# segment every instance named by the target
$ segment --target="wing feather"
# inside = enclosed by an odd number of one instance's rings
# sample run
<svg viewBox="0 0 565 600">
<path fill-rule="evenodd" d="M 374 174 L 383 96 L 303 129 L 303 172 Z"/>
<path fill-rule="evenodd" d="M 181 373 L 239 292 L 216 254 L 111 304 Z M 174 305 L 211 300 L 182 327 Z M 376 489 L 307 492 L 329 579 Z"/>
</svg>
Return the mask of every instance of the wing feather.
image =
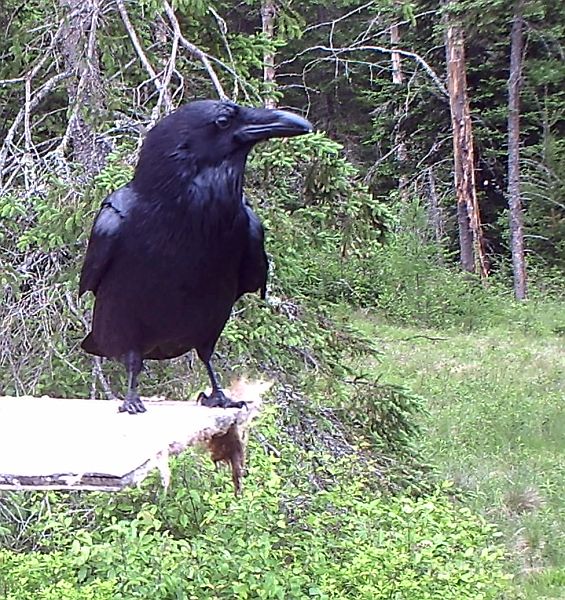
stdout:
<svg viewBox="0 0 565 600">
<path fill-rule="evenodd" d="M 80 276 L 79 291 L 79 296 L 90 290 L 95 294 L 102 279 L 112 261 L 115 257 L 120 236 L 123 229 L 123 225 L 129 214 L 136 199 L 136 193 L 127 185 L 112 193 L 103 201 L 92 228 Z"/>
<path fill-rule="evenodd" d="M 248 217 L 248 236 L 245 250 L 240 269 L 238 297 L 245 293 L 250 292 L 260 291 L 261 298 L 265 298 L 266 292 L 268 269 L 268 259 L 264 247 L 264 230 L 259 218 L 253 211 L 245 195 L 243 201 L 244 208 Z"/>
</svg>

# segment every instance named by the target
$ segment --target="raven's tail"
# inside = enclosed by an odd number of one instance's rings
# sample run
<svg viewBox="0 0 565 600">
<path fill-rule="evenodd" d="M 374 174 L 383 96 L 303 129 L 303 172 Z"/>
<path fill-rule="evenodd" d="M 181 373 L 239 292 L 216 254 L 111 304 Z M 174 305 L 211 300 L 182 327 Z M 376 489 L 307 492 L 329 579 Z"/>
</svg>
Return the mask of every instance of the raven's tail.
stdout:
<svg viewBox="0 0 565 600">
<path fill-rule="evenodd" d="M 92 332 L 85 337 L 81 344 L 82 349 L 91 354 L 99 356 L 103 356 L 105 355 L 101 352 L 94 339 Z"/>
</svg>

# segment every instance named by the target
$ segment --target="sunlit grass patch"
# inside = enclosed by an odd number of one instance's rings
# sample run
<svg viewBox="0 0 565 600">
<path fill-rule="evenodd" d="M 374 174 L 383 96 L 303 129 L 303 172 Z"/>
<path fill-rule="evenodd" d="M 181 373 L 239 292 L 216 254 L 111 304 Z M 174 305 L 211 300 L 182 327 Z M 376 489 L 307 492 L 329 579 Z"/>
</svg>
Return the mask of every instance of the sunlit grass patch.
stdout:
<svg viewBox="0 0 565 600">
<path fill-rule="evenodd" d="M 513 558 L 519 589 L 529 598 L 561 598 L 565 592 L 562 566 L 565 562 L 565 449 L 565 343 L 558 328 L 559 312 L 553 309 L 540 316 L 544 327 L 524 327 L 538 318 L 528 309 L 523 309 L 519 322 L 471 333 L 449 330 L 425 330 L 415 327 L 398 327 L 363 316 L 364 326 L 372 331 L 383 354 L 372 365 L 373 371 L 389 381 L 402 382 L 425 399 L 428 416 L 423 415 L 421 443 L 425 456 L 437 465 L 441 476 L 451 479 L 465 494 L 467 503 L 501 526 L 506 535 L 507 546 Z"/>
</svg>

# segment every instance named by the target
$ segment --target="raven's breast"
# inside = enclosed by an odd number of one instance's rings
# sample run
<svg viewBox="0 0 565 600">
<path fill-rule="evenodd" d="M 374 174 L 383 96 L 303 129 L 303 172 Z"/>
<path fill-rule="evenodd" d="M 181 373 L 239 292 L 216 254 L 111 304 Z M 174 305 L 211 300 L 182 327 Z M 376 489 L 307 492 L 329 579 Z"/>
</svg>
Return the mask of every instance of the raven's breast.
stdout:
<svg viewBox="0 0 565 600">
<path fill-rule="evenodd" d="M 222 176 L 215 180 L 209 175 L 195 180 L 194 184 L 165 204 L 152 196 L 135 206 L 121 232 L 120 246 L 97 291 L 92 334 L 92 344 L 103 356 L 119 357 L 134 348 L 147 358 L 169 358 L 183 353 L 192 348 L 213 347 L 231 313 L 232 307 L 237 298 L 240 267 L 247 245 L 249 219 L 241 200 L 241 192 L 234 197 L 238 183 Z"/>
</svg>

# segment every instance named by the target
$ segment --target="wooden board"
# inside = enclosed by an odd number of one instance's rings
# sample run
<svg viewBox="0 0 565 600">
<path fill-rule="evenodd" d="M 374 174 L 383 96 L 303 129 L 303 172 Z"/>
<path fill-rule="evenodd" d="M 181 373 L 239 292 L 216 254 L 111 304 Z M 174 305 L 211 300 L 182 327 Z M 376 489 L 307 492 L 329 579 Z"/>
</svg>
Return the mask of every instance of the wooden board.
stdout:
<svg viewBox="0 0 565 600">
<path fill-rule="evenodd" d="M 245 400 L 249 408 L 235 409 L 207 408 L 191 402 L 144 400 L 148 412 L 136 416 L 118 412 L 119 401 L 24 397 L 0 397 L 0 489 L 71 489 L 112 491 L 141 482 L 152 469 L 159 469 L 164 485 L 168 485 L 169 475 L 168 459 L 171 454 L 178 454 L 188 447 L 226 433 L 234 424 L 243 429 L 257 413 L 261 404 L 261 394 L 271 385 L 260 382 L 242 382 L 231 387 L 228 393 L 232 398 Z"/>
</svg>

